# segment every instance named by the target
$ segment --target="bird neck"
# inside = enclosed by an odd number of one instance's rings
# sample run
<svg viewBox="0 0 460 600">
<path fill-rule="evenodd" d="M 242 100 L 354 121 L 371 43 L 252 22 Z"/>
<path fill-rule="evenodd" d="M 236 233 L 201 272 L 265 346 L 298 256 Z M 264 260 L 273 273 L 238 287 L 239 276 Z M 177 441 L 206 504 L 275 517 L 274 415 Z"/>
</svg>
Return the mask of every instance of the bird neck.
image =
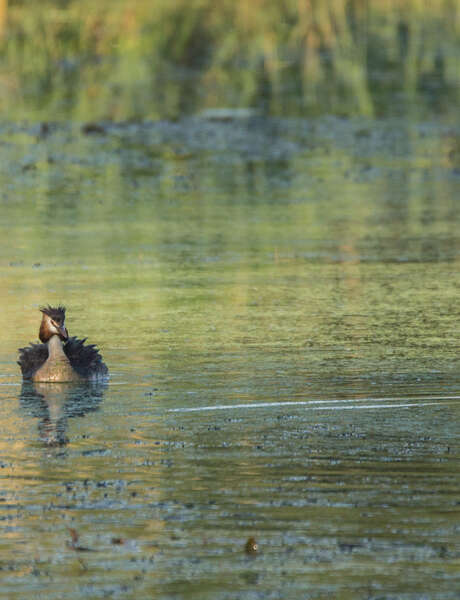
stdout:
<svg viewBox="0 0 460 600">
<path fill-rule="evenodd" d="M 62 342 L 58 335 L 52 335 L 47 343 L 48 351 L 48 360 L 58 360 L 67 359 L 67 358 L 64 352 Z"/>
</svg>

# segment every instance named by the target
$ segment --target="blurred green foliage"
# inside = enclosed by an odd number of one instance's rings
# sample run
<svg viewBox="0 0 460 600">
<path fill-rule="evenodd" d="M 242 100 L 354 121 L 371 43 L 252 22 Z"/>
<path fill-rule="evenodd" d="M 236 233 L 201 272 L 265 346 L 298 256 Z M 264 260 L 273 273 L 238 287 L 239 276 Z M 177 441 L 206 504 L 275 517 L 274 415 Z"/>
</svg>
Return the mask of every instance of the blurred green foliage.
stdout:
<svg viewBox="0 0 460 600">
<path fill-rule="evenodd" d="M 401 114 L 453 113 L 460 100 L 457 82 L 460 29 L 459 6 L 455 0 L 390 0 L 375 2 L 360 0 L 219 0 L 147 0 L 49 1 L 19 0 L 9 2 L 0 13 L 0 108 L 14 117 L 92 119 L 171 118 L 209 108 L 255 108 L 267 114 L 310 115 L 325 113 L 374 116 Z"/>
</svg>

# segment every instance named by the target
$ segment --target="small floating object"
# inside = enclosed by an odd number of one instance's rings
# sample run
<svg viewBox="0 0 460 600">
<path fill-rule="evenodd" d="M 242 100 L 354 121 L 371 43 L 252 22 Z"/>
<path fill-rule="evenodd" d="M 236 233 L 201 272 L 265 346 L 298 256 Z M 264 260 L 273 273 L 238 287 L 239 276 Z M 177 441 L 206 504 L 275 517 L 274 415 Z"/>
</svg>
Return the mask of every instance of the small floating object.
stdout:
<svg viewBox="0 0 460 600">
<path fill-rule="evenodd" d="M 90 548 L 85 547 L 81 546 L 78 546 L 77 543 L 79 539 L 79 535 L 77 531 L 73 528 L 69 528 L 68 527 L 71 538 L 71 542 L 67 542 L 67 546 L 71 549 L 78 552 L 90 552 L 94 551 Z"/>
<path fill-rule="evenodd" d="M 246 554 L 253 555 L 254 555 L 258 552 L 259 548 L 258 544 L 254 537 L 249 537 L 245 545 L 245 550 Z"/>
<path fill-rule="evenodd" d="M 38 134 L 38 139 L 42 139 L 47 137 L 50 133 L 51 130 L 50 123 L 49 123 L 45 121 L 40 124 L 40 126 Z"/>
<path fill-rule="evenodd" d="M 73 528 L 69 528 L 68 527 L 71 538 L 71 546 L 75 546 L 79 539 L 79 535 L 77 531 Z"/>
<path fill-rule="evenodd" d="M 114 545 L 123 545 L 125 542 L 123 538 L 119 537 L 114 537 L 111 539 L 111 543 Z"/>
<path fill-rule="evenodd" d="M 102 124 L 94 122 L 89 122 L 83 125 L 82 124 L 81 130 L 83 134 L 88 135 L 102 135 L 106 133 L 106 129 L 105 128 Z"/>
</svg>

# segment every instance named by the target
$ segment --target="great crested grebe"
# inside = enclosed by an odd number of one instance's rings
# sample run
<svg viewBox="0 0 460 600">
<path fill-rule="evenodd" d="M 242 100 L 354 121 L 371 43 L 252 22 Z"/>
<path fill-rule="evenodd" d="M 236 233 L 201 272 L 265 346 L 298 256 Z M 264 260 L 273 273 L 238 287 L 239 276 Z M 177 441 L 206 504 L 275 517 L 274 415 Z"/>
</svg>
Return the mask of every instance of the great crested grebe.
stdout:
<svg viewBox="0 0 460 600">
<path fill-rule="evenodd" d="M 19 358 L 18 363 L 21 368 L 23 379 L 39 382 L 68 382 L 99 381 L 108 379 L 108 370 L 97 348 L 93 345 L 84 345 L 86 338 L 81 340 L 75 337 L 69 338 L 65 323 L 65 307 L 59 306 L 55 308 L 49 306 L 40 308 L 42 319 L 39 332 L 39 337 L 41 344 L 31 344 L 27 347 L 19 349 Z"/>
</svg>

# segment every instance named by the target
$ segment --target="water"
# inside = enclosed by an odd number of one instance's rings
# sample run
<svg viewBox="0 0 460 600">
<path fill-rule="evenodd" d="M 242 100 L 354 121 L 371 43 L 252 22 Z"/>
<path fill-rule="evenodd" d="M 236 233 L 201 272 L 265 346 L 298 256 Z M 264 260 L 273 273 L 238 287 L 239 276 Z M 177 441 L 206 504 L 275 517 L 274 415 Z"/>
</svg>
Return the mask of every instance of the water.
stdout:
<svg viewBox="0 0 460 600">
<path fill-rule="evenodd" d="M 0 442 L 0 552 L 1 598 L 262 598 L 457 598 L 460 586 L 459 441 L 460 379 L 458 374 L 459 198 L 458 127 L 437 122 L 411 123 L 401 119 L 270 119 L 234 114 L 221 119 L 205 115 L 176 122 L 108 124 L 88 135 L 76 124 L 1 126 L 0 268 L 1 284 L 0 414 L 3 430 Z M 112 375 L 106 387 L 23 386 L 15 360 L 18 347 L 36 339 L 40 317 L 37 308 L 44 303 L 66 303 L 68 331 L 98 344 Z M 258 551 L 248 555 L 244 547 L 249 537 L 257 539 Z"/>
</svg>

